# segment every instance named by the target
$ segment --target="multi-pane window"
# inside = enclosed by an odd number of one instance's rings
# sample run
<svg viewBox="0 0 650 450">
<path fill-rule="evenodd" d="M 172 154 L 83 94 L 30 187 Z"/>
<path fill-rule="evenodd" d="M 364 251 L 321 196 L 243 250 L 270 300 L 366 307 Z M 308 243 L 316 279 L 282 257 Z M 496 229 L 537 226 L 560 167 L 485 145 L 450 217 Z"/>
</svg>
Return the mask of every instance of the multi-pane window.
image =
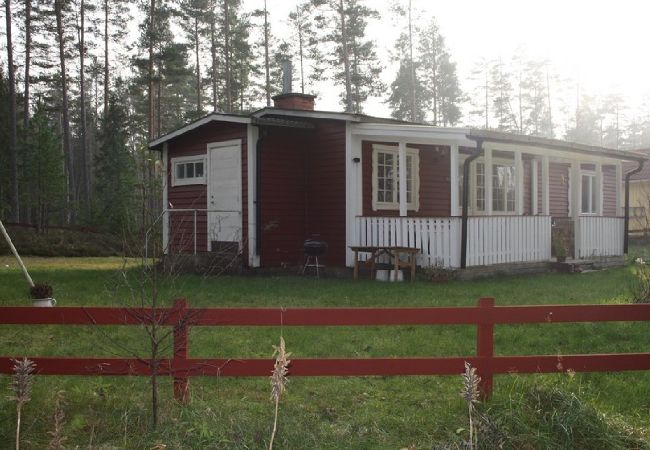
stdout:
<svg viewBox="0 0 650 450">
<path fill-rule="evenodd" d="M 595 174 L 582 174 L 581 179 L 581 212 L 584 214 L 596 214 L 597 197 L 596 184 L 596 179 Z"/>
<path fill-rule="evenodd" d="M 477 211 L 485 211 L 485 167 L 484 163 L 476 163 L 476 207 Z"/>
<path fill-rule="evenodd" d="M 398 147 L 394 147 L 379 145 L 373 146 L 373 209 L 399 209 L 400 188 L 399 177 L 399 154 Z M 406 161 L 406 190 L 407 208 L 416 210 L 419 209 L 418 199 L 419 181 L 418 175 L 419 167 L 419 157 L 417 149 L 407 148 Z"/>
<path fill-rule="evenodd" d="M 494 212 L 515 212 L 515 179 L 514 166 L 502 164 L 494 164 L 492 167 L 492 208 Z"/>
<path fill-rule="evenodd" d="M 173 173 L 173 185 L 205 184 L 205 159 L 201 157 L 198 158 L 194 157 L 189 158 L 185 157 L 177 158 L 172 159 Z"/>
</svg>

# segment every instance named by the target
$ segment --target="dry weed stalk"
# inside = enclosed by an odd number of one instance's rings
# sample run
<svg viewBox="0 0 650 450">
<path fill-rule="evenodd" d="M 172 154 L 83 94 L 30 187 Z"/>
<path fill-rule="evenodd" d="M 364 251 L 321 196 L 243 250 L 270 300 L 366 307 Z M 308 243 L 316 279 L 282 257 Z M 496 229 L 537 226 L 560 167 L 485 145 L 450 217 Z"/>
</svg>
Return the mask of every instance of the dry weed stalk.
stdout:
<svg viewBox="0 0 650 450">
<path fill-rule="evenodd" d="M 30 401 L 33 381 L 33 375 L 36 365 L 33 361 L 24 358 L 20 360 L 13 359 L 13 373 L 10 388 L 13 394 L 8 398 L 16 403 L 16 411 L 17 415 L 16 424 L 16 450 L 20 450 L 20 434 L 22 409 L 25 404 Z"/>
<path fill-rule="evenodd" d="M 63 434 L 63 429 L 65 424 L 64 401 L 63 391 L 59 391 L 56 397 L 53 418 L 53 429 L 49 432 L 51 439 L 47 450 L 62 450 L 64 441 L 66 440 Z"/>
<path fill-rule="evenodd" d="M 290 362 L 288 358 L 291 353 L 287 353 L 285 349 L 285 340 L 281 337 L 279 346 L 273 346 L 275 359 L 274 368 L 271 378 L 271 399 L 275 404 L 275 410 L 273 428 L 269 446 L 269 450 L 272 450 L 274 438 L 277 430 L 277 424 L 279 404 L 280 398 L 286 389 L 288 369 Z"/>
<path fill-rule="evenodd" d="M 463 388 L 461 392 L 461 397 L 464 399 L 468 406 L 469 422 L 469 446 L 470 450 L 475 448 L 475 440 L 473 418 L 473 413 L 475 405 L 479 400 L 479 384 L 481 380 L 480 376 L 476 373 L 476 369 L 469 363 L 465 361 L 465 371 L 462 375 L 463 379 Z"/>
</svg>

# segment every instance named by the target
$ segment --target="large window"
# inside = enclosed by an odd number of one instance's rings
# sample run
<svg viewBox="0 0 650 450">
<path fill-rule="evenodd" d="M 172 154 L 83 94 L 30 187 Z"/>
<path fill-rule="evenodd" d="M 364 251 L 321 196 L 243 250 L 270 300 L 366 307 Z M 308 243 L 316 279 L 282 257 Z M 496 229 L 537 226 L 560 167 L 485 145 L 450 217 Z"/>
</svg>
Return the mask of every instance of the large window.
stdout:
<svg viewBox="0 0 650 450">
<path fill-rule="evenodd" d="M 192 157 L 186 157 L 172 158 L 172 185 L 174 186 L 196 184 L 206 184 L 205 169 L 205 157 L 201 156 L 194 156 Z"/>
<path fill-rule="evenodd" d="M 581 176 L 581 213 L 586 214 L 596 214 L 597 202 L 596 177 L 594 173 L 583 173 Z"/>
<path fill-rule="evenodd" d="M 390 209 L 399 210 L 399 151 L 397 146 L 373 145 L 373 191 L 372 202 L 373 210 Z M 412 210 L 419 210 L 419 155 L 417 149 L 406 148 L 406 187 L 407 209 Z"/>
<path fill-rule="evenodd" d="M 499 212 L 503 213 L 515 211 L 515 173 L 513 165 L 499 164 L 494 164 L 492 168 L 492 206 L 493 212 Z"/>
</svg>

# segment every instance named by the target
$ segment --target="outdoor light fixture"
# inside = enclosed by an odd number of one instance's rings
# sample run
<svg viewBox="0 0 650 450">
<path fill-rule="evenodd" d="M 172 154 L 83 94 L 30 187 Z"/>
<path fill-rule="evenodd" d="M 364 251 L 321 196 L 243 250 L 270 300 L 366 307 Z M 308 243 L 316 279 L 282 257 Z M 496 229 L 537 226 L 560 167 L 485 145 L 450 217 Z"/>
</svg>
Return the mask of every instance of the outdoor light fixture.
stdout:
<svg viewBox="0 0 650 450">
<path fill-rule="evenodd" d="M 359 163 L 361 160 L 361 158 L 357 157 L 355 157 L 351 160 L 355 163 Z"/>
</svg>

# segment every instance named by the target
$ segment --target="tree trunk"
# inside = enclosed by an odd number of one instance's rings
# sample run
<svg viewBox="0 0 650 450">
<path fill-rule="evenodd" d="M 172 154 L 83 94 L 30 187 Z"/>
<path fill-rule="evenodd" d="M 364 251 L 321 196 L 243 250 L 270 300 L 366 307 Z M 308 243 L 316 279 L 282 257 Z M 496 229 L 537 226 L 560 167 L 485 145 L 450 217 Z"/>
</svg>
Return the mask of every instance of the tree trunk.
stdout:
<svg viewBox="0 0 650 450">
<path fill-rule="evenodd" d="M 231 69 L 230 46 L 230 26 L 228 0 L 224 0 L 224 35 L 225 43 L 224 48 L 225 64 L 226 86 L 226 112 L 232 112 L 232 102 L 231 79 Z"/>
<path fill-rule="evenodd" d="M 108 33 L 109 25 L 109 0 L 104 0 L 104 84 L 103 113 L 105 118 L 108 112 L 109 92 L 110 91 L 109 84 L 109 37 Z"/>
<path fill-rule="evenodd" d="M 265 58 L 265 67 L 266 101 L 266 106 L 271 106 L 271 95 L 270 72 L 269 47 L 269 32 L 268 17 L 267 2 L 268 1 L 264 0 L 264 36 Z"/>
<path fill-rule="evenodd" d="M 200 61 L 200 51 L 199 32 L 198 17 L 194 17 L 194 29 L 195 51 L 196 77 L 196 87 L 197 93 L 196 103 L 197 115 L 200 116 L 202 112 L 201 91 L 201 84 Z"/>
<path fill-rule="evenodd" d="M 70 222 L 73 218 L 73 207 L 75 199 L 75 172 L 71 145 L 69 115 L 68 92 L 68 85 L 66 69 L 65 42 L 63 23 L 63 7 L 62 0 L 55 0 L 54 4 L 55 8 L 56 25 L 59 50 L 62 102 L 63 149 L 65 161 L 67 180 L 67 221 Z"/>
<path fill-rule="evenodd" d="M 10 150 L 11 178 L 11 216 L 13 221 L 19 222 L 19 200 L 17 150 L 17 135 L 16 112 L 15 72 L 13 55 L 12 28 L 11 0 L 5 0 L 6 28 L 7 50 L 9 92 L 10 100 L 9 108 L 10 130 L 10 140 L 9 144 Z"/>
<path fill-rule="evenodd" d="M 86 98 L 85 77 L 85 0 L 80 0 L 80 19 L 79 42 L 80 68 L 79 66 L 80 84 L 80 123 L 81 127 L 80 134 L 80 171 L 79 171 L 81 198 L 83 198 L 84 205 L 87 210 L 90 204 L 89 168 L 87 154 Z"/>
<path fill-rule="evenodd" d="M 352 89 L 350 65 L 348 49 L 348 41 L 345 16 L 344 4 L 344 0 L 339 0 L 339 10 L 341 26 L 341 38 L 345 78 L 346 100 L 346 112 L 353 112 L 352 93 Z"/>
<path fill-rule="evenodd" d="M 25 128 L 28 126 L 30 117 L 29 113 L 30 107 L 30 74 L 31 52 L 31 12 L 32 8 L 31 4 L 31 0 L 25 0 L 25 57 L 24 80 L 24 86 L 23 123 Z"/>
<path fill-rule="evenodd" d="M 211 61 L 212 73 L 211 75 L 213 103 L 213 110 L 216 111 L 218 110 L 218 92 L 217 79 L 218 75 L 217 72 L 218 64 L 217 55 L 216 32 L 216 26 L 215 7 L 214 2 L 211 9 L 210 33 L 211 43 Z"/>
<path fill-rule="evenodd" d="M 148 72 L 149 81 L 148 92 L 148 101 L 149 105 L 148 118 L 148 134 L 149 140 L 153 140 L 156 136 L 155 123 L 154 80 L 154 36 L 155 34 L 154 29 L 155 19 L 154 21 L 155 14 L 156 0 L 150 0 L 149 35 L 149 49 Z"/>
<path fill-rule="evenodd" d="M 415 71 L 415 67 L 413 57 L 413 47 L 412 24 L 412 2 L 413 1 L 409 0 L 408 11 L 408 21 L 409 43 L 410 84 L 410 92 L 411 114 L 410 120 L 415 123 L 417 114 L 416 109 L 416 99 L 415 84 L 416 80 Z"/>
</svg>

